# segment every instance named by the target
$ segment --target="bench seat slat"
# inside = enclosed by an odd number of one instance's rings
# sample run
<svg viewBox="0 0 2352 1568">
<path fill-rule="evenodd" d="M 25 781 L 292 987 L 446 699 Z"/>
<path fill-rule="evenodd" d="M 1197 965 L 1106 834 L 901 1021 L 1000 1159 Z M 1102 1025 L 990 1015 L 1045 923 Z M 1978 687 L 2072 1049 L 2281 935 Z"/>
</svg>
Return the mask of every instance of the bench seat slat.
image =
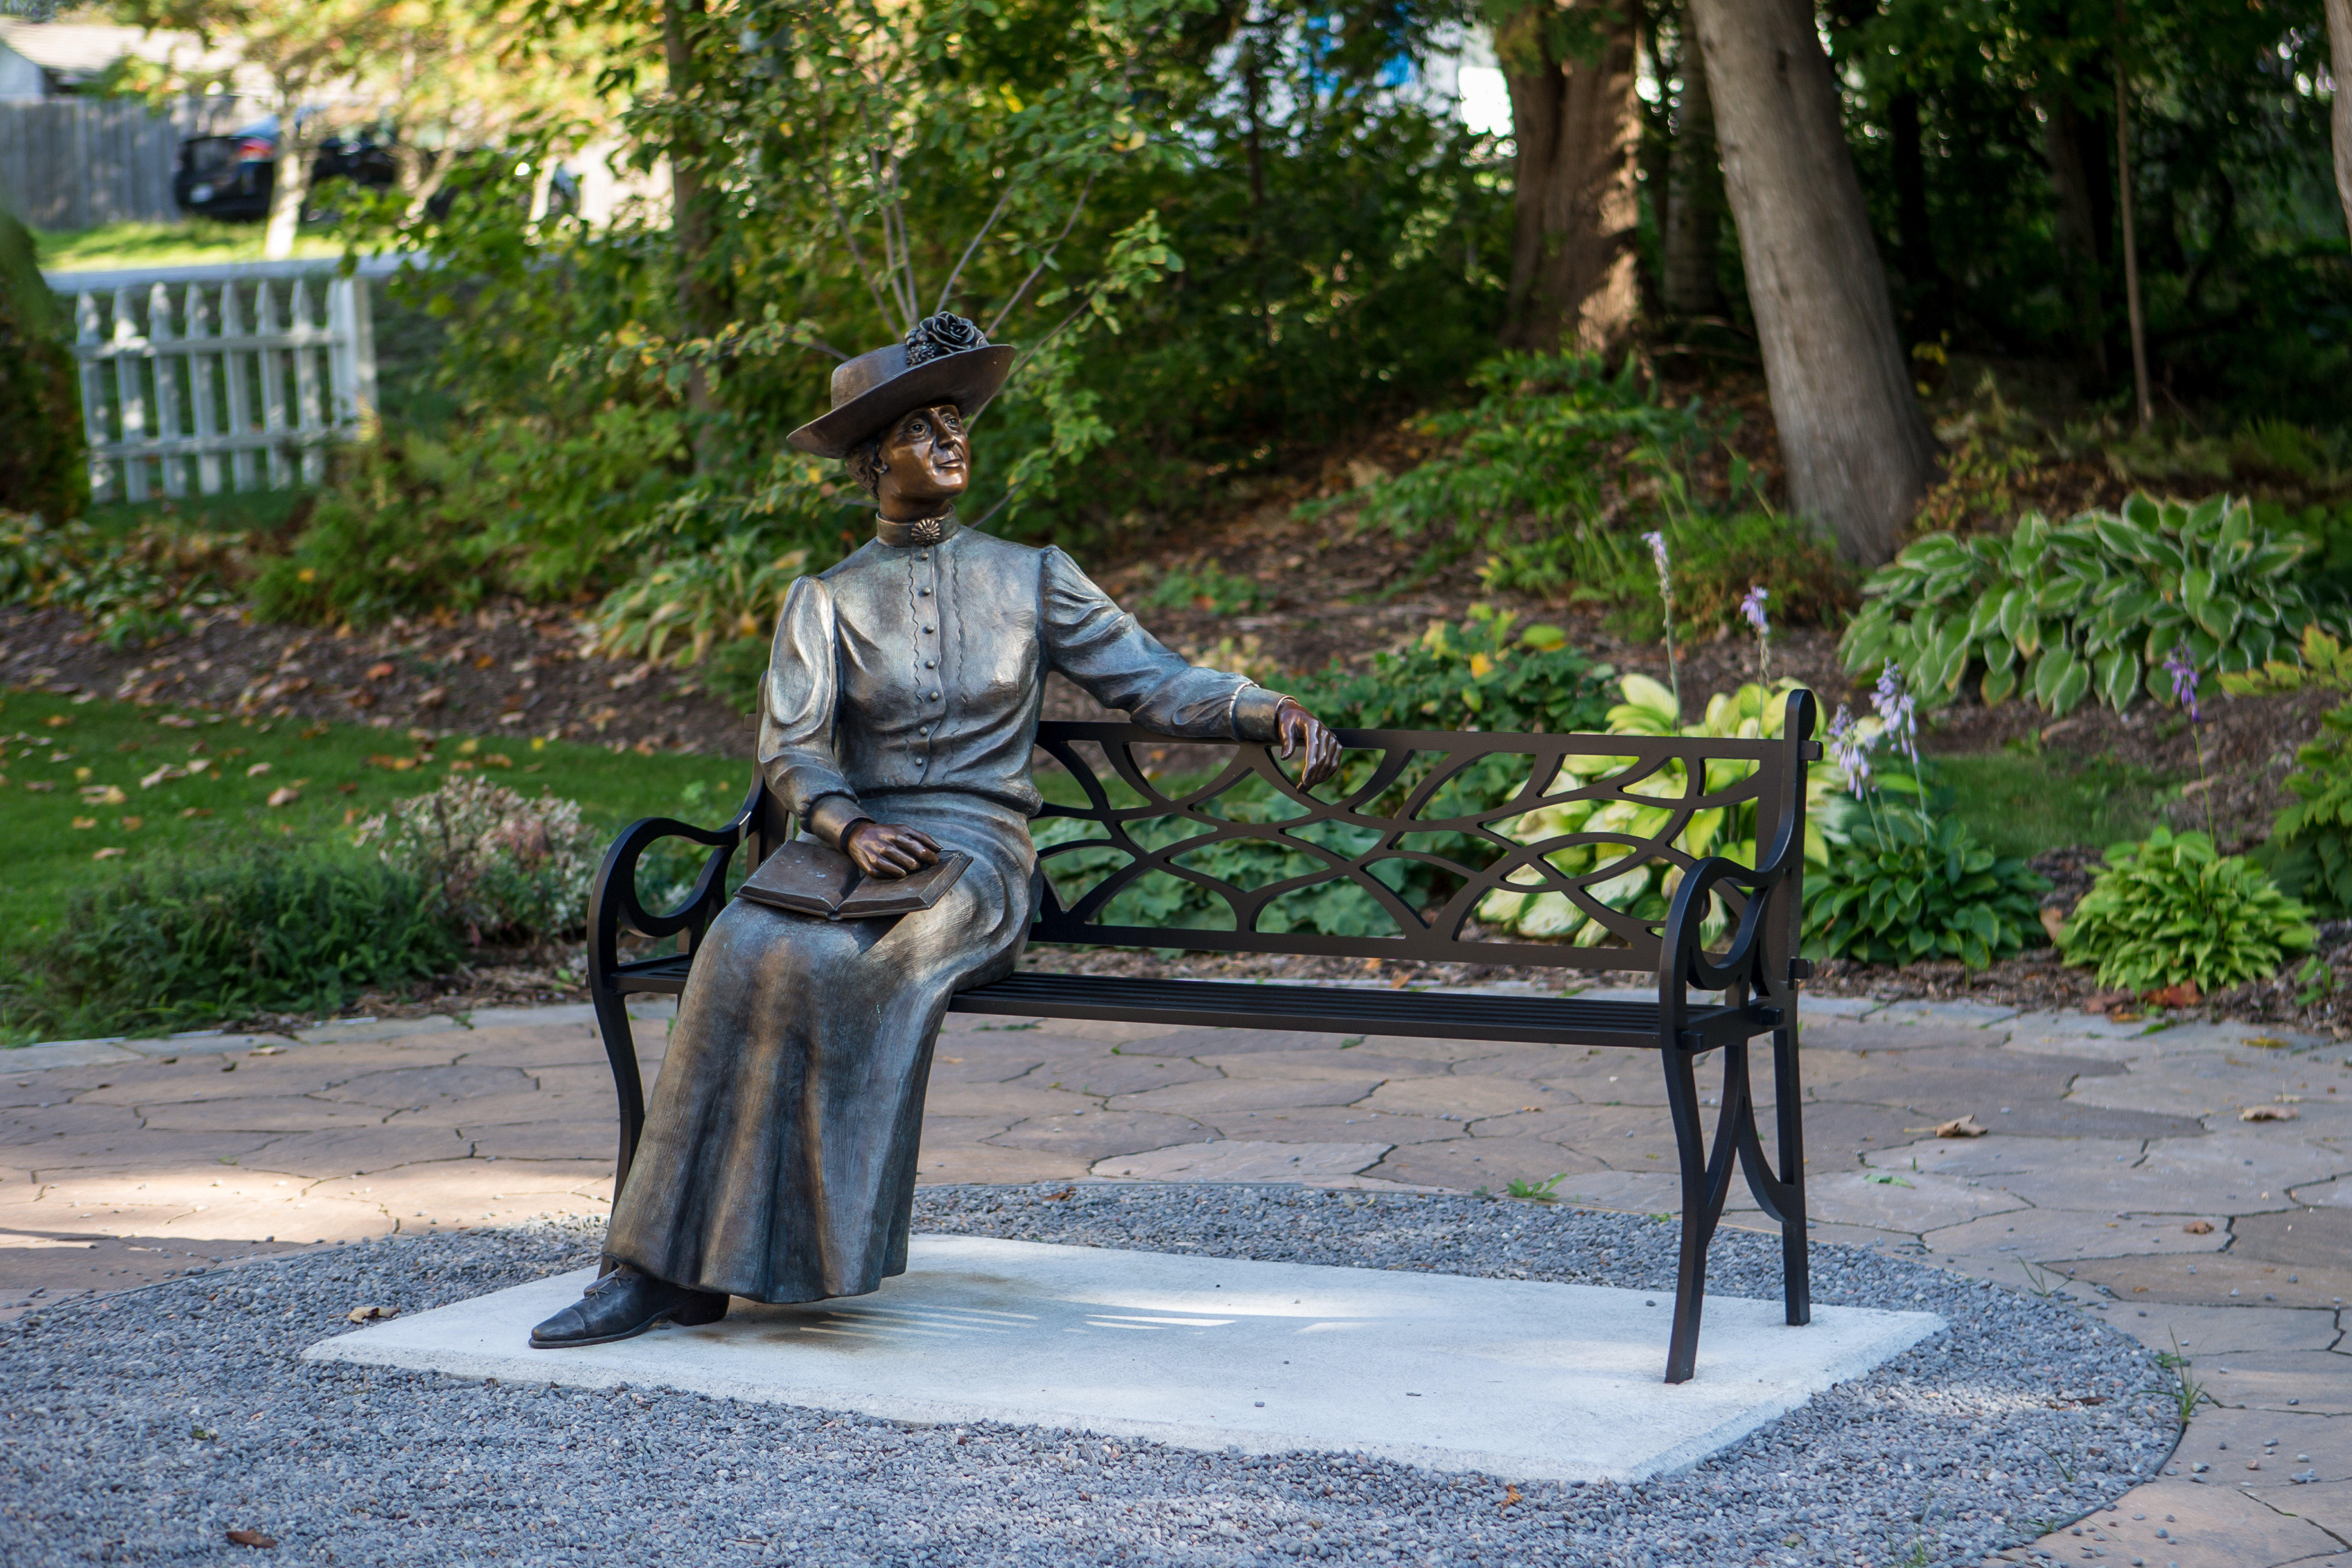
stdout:
<svg viewBox="0 0 2352 1568">
<path fill-rule="evenodd" d="M 1301 985 L 1082 975 L 1029 972 L 956 994 L 950 1011 L 983 1015 L 1168 1024 L 1196 1027 L 1286 1027 L 1299 1030 L 1655 1049 L 1659 1043 L 1658 1010 L 1654 1003 L 1428 993 L 1366 987 Z M 682 992 L 689 963 L 684 956 L 667 955 L 623 967 L 616 978 L 625 992 Z M 1728 1006 L 1692 1006 L 1688 1026 L 1714 1042 L 1766 1031 Z"/>
</svg>

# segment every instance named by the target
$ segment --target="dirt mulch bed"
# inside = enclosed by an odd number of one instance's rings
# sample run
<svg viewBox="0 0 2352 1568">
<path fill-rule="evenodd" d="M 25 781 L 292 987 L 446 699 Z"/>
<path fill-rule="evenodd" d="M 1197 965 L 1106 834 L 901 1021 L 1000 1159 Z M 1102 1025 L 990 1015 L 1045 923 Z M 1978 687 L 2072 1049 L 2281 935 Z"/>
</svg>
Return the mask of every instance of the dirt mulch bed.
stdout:
<svg viewBox="0 0 2352 1568">
<path fill-rule="evenodd" d="M 372 631 L 343 636 L 306 626 L 268 624 L 235 611 L 199 620 L 188 633 L 141 648 L 112 649 L 86 632 L 79 618 L 65 611 L 0 608 L 0 686 L 273 717 L 366 723 L 381 729 L 548 736 L 652 752 L 674 750 L 749 757 L 753 743 L 749 721 L 686 674 L 664 668 L 609 661 L 591 649 L 585 626 L 569 612 L 508 602 L 488 605 L 474 614 L 395 620 Z"/>
</svg>

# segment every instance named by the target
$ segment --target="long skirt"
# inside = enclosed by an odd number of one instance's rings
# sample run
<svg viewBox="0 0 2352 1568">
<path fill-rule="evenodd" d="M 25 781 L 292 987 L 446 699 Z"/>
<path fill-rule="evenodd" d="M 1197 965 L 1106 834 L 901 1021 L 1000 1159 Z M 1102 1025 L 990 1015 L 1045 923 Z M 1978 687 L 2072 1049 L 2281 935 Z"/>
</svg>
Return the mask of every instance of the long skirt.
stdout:
<svg viewBox="0 0 2352 1568">
<path fill-rule="evenodd" d="M 697 955 L 636 1154 L 610 1225 L 607 1254 L 669 1282 L 780 1304 L 870 1293 L 906 1267 L 923 1104 L 934 1043 L 951 993 L 1010 974 L 1028 930 L 1034 853 L 1024 817 L 1016 810 L 966 793 L 894 795 L 870 806 L 878 819 L 919 827 L 944 847 L 968 851 L 973 862 L 933 909 L 898 918 L 835 921 L 735 900 L 714 922 Z"/>
</svg>

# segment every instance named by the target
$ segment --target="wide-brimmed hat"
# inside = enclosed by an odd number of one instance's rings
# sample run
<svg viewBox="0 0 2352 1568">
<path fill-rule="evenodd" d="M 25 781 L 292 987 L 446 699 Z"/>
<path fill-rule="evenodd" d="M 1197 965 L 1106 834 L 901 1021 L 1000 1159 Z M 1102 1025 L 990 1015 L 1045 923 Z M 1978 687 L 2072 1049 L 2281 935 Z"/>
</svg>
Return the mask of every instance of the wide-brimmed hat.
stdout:
<svg viewBox="0 0 2352 1568">
<path fill-rule="evenodd" d="M 818 456 L 838 458 L 911 410 L 941 403 L 954 403 L 967 422 L 975 417 L 1002 387 L 1017 356 L 1013 347 L 990 344 L 979 328 L 967 319 L 943 310 L 918 323 L 905 340 L 850 359 L 836 367 L 831 380 L 832 407 L 826 414 L 793 431 L 788 438 L 793 447 Z"/>
</svg>

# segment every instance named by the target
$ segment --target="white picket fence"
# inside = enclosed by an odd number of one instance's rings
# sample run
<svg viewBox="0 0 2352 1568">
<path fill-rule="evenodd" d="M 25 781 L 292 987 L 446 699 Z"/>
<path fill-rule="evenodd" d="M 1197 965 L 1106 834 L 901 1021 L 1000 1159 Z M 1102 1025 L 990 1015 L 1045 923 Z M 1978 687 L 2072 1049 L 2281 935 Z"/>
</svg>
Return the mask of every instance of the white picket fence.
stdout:
<svg viewBox="0 0 2352 1568">
<path fill-rule="evenodd" d="M 374 353 L 367 276 L 338 277 L 313 262 L 159 269 L 152 274 L 51 275 L 51 287 L 72 296 L 93 499 L 131 500 L 288 486 L 323 480 L 328 446 L 358 437 L 373 420 L 376 402 Z"/>
</svg>

